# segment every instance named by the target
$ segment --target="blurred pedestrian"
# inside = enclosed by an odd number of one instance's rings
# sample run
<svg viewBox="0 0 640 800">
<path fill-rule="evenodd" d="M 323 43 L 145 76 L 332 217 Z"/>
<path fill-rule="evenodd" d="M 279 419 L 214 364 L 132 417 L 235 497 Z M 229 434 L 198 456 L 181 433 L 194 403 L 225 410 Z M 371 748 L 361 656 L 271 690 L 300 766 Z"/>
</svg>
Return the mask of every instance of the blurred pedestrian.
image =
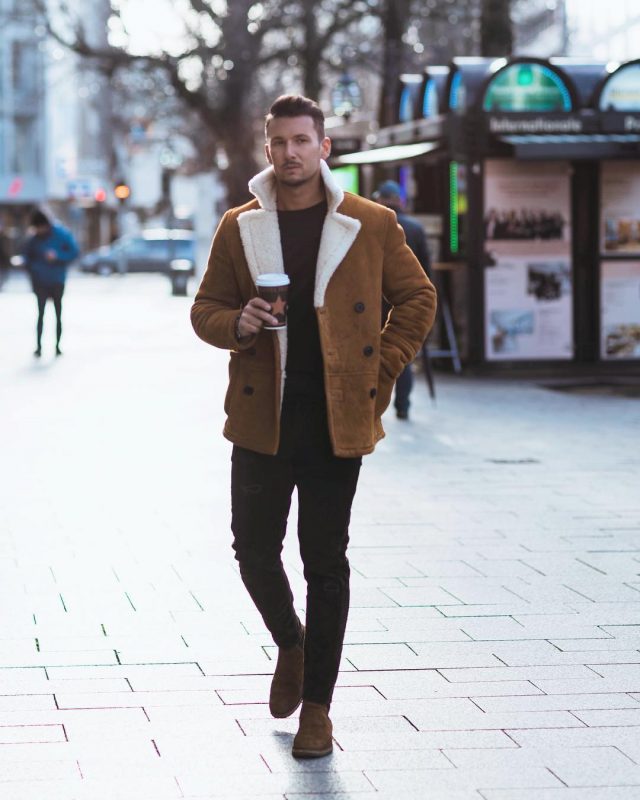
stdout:
<svg viewBox="0 0 640 800">
<path fill-rule="evenodd" d="M 400 185 L 396 181 L 388 180 L 381 183 L 373 195 L 373 199 L 391 209 L 396 213 L 397 220 L 404 232 L 407 244 L 413 251 L 427 275 L 431 278 L 431 259 L 424 229 L 418 221 L 411 218 L 404 210 L 404 202 Z M 413 372 L 412 363 L 408 363 L 396 380 L 394 402 L 397 418 L 401 420 L 409 420 L 410 395 L 413 387 Z M 383 300 L 383 325 L 391 308 L 390 304 Z"/>
<path fill-rule="evenodd" d="M 10 264 L 7 240 L 4 230 L 0 226 L 0 291 L 8 276 Z"/>
<path fill-rule="evenodd" d="M 33 235 L 27 240 L 24 251 L 25 265 L 30 275 L 38 306 L 37 331 L 37 345 L 34 355 L 39 358 L 42 353 L 42 340 L 44 313 L 47 300 L 52 299 L 56 315 L 56 357 L 61 355 L 60 343 L 62 332 L 62 301 L 69 264 L 79 255 L 79 248 L 71 233 L 61 225 L 53 223 L 47 214 L 40 210 L 34 210 L 30 219 Z"/>
<path fill-rule="evenodd" d="M 343 192 L 325 164 L 332 144 L 325 135 L 323 114 L 316 102 L 300 96 L 280 96 L 265 119 L 265 153 L 270 165 L 248 184 L 256 199 L 225 214 L 214 237 L 208 265 L 192 309 L 193 328 L 205 342 L 232 351 L 224 435 L 233 442 L 231 479 L 233 544 L 242 578 L 279 650 L 270 693 L 269 709 L 275 718 L 289 717 L 302 702 L 298 732 L 293 743 L 293 756 L 304 758 L 325 756 L 332 751 L 332 725 L 328 715 L 340 661 L 349 606 L 348 525 L 363 455 L 371 452 L 384 433 L 379 419 L 391 396 L 394 380 L 420 347 L 435 314 L 435 290 L 405 242 L 391 212 L 365 199 Z M 298 617 L 281 556 L 293 488 L 298 492 L 298 535 L 307 588 L 305 626 Z M 278 324 L 274 306 L 256 295 L 256 281 L 262 273 L 286 273 L 290 279 L 287 329 L 264 330 Z M 384 293 L 395 306 L 386 329 L 380 332 L 380 296 Z"/>
</svg>

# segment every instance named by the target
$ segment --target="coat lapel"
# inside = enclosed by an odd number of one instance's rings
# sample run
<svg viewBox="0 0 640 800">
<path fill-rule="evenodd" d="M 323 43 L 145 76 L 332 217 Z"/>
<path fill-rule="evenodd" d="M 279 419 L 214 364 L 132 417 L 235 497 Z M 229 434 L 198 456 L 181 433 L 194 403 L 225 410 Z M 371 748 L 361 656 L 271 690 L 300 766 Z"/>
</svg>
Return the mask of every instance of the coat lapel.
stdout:
<svg viewBox="0 0 640 800">
<path fill-rule="evenodd" d="M 239 229 L 245 255 L 254 284 L 259 274 L 268 273 L 284 273 L 284 267 L 278 220 L 273 169 L 269 167 L 251 179 L 249 189 L 256 197 L 261 207 L 243 212 L 238 217 Z"/>
<path fill-rule="evenodd" d="M 340 264 L 344 259 L 356 238 L 361 226 L 361 221 L 336 211 L 344 199 L 344 194 L 333 177 L 325 161 L 321 161 L 321 173 L 326 187 L 328 203 L 328 212 L 324 225 L 319 249 L 316 272 L 314 296 L 314 307 L 323 307 L 327 287 L 331 278 Z"/>
<path fill-rule="evenodd" d="M 258 275 L 268 273 L 284 273 L 284 265 L 278 220 L 274 178 L 272 167 L 268 167 L 252 179 L 249 184 L 250 190 L 256 197 L 262 208 L 245 211 L 238 216 L 238 222 L 242 244 L 250 273 L 255 284 Z M 285 372 L 287 353 L 287 328 L 275 331 L 280 360 L 281 380 L 280 402 L 282 403 L 286 376 Z"/>
</svg>

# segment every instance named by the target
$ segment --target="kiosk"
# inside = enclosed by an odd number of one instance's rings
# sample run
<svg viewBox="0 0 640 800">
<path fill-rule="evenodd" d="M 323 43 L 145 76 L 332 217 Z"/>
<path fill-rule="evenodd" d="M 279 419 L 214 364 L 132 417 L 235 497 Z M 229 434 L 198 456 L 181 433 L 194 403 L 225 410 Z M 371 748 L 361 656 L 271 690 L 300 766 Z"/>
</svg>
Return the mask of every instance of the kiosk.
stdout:
<svg viewBox="0 0 640 800">
<path fill-rule="evenodd" d="M 379 177 L 395 177 L 407 190 L 413 214 L 438 214 L 442 222 L 437 261 L 460 266 L 453 280 L 453 312 L 465 363 L 500 368 L 565 366 L 570 363 L 637 371 L 640 366 L 640 60 L 623 64 L 518 57 L 509 59 L 459 58 L 446 67 L 432 68 L 420 76 L 401 76 L 398 87 L 398 124 L 380 130 L 371 150 L 343 155 L 344 163 L 374 164 Z"/>
</svg>

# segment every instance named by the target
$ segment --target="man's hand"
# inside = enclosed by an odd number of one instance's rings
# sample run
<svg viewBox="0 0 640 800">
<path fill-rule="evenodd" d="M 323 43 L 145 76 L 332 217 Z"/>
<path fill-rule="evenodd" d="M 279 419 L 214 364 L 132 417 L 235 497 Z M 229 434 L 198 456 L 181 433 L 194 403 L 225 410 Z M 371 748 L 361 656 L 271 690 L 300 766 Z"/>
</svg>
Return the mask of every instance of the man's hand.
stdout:
<svg viewBox="0 0 640 800">
<path fill-rule="evenodd" d="M 238 321 L 237 327 L 238 333 L 241 338 L 246 338 L 256 334 L 262 329 L 265 324 L 274 325 L 279 325 L 278 320 L 270 313 L 271 309 L 271 305 L 266 301 L 259 297 L 254 297 L 245 305 Z"/>
</svg>

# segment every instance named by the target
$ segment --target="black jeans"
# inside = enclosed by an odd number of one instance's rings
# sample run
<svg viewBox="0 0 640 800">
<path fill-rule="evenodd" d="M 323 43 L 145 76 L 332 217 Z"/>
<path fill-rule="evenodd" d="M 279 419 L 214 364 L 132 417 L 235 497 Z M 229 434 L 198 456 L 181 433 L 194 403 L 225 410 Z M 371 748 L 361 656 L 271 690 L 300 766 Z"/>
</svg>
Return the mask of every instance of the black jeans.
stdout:
<svg viewBox="0 0 640 800">
<path fill-rule="evenodd" d="M 298 536 L 307 587 L 304 685 L 303 699 L 329 705 L 337 678 L 349 607 L 349 565 L 346 555 L 351 507 L 357 485 L 362 458 L 339 458 L 333 455 L 328 433 L 325 404 L 301 398 L 288 398 L 286 392 L 281 417 L 281 440 L 277 456 L 267 456 L 234 445 L 232 457 L 232 517 L 233 545 L 243 581 L 278 647 L 288 648 L 299 641 L 300 623 L 294 608 L 292 592 L 280 558 L 293 489 L 298 491 Z"/>
<path fill-rule="evenodd" d="M 56 346 L 59 346 L 62 333 L 62 299 L 64 291 L 64 284 L 46 284 L 33 280 L 33 289 L 37 299 L 38 308 L 37 331 L 37 348 L 41 350 L 43 328 L 44 314 L 47 299 L 51 298 L 53 302 L 56 315 Z"/>
</svg>

